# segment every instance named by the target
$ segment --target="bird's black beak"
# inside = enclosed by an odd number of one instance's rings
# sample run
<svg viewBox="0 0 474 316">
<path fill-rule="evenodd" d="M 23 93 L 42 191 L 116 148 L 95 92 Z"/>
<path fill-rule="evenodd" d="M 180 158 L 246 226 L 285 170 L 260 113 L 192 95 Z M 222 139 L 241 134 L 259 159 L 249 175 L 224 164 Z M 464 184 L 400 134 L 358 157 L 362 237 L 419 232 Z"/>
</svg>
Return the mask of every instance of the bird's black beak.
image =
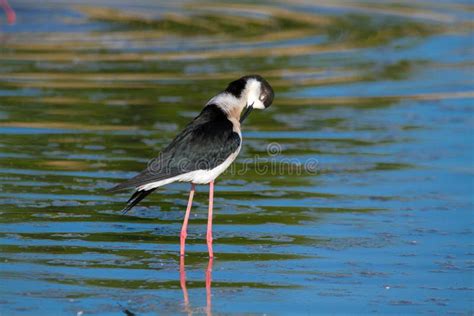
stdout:
<svg viewBox="0 0 474 316">
<path fill-rule="evenodd" d="M 245 110 L 240 119 L 240 123 L 242 123 L 251 112 L 253 109 L 253 102 L 252 104 L 247 106 Z"/>
</svg>

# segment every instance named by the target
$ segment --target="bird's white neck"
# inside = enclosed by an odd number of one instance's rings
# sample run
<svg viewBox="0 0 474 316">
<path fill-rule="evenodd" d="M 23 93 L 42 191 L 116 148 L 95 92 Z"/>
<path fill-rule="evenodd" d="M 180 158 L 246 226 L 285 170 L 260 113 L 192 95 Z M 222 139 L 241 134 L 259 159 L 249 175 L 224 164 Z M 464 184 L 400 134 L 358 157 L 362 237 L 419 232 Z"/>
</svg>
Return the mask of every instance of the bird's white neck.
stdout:
<svg viewBox="0 0 474 316">
<path fill-rule="evenodd" d="M 211 104 L 215 104 L 226 113 L 228 117 L 234 119 L 239 120 L 243 109 L 245 108 L 246 104 L 245 100 L 242 98 L 238 98 L 226 92 L 224 92 L 217 95 L 210 100 L 207 105 Z"/>
</svg>

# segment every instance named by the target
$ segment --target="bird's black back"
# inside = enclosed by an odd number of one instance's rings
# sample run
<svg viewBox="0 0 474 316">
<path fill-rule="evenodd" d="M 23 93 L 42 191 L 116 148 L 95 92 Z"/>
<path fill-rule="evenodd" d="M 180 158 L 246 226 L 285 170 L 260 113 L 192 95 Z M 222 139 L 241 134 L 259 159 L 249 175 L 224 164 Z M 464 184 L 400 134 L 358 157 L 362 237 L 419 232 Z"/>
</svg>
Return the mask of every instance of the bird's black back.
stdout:
<svg viewBox="0 0 474 316">
<path fill-rule="evenodd" d="M 214 168 L 221 164 L 232 154 L 239 148 L 241 141 L 239 134 L 234 131 L 232 122 L 228 119 L 226 113 L 215 104 L 208 104 L 194 120 L 189 123 L 181 133 L 177 135 L 173 141 L 154 159 L 149 162 L 148 167 L 135 177 L 110 189 L 110 191 L 116 191 L 132 187 L 136 187 L 153 182 L 162 180 L 200 169 L 209 170 Z"/>
</svg>

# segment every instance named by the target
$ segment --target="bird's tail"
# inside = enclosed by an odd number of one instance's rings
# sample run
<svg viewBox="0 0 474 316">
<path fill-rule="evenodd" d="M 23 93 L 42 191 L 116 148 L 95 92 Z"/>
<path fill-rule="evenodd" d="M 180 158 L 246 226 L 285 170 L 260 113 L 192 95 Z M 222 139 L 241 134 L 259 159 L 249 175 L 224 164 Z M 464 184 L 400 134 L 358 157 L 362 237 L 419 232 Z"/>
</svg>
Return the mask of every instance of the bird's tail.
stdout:
<svg viewBox="0 0 474 316">
<path fill-rule="evenodd" d="M 127 202 L 127 204 L 123 210 L 122 211 L 123 216 L 125 214 L 136 205 L 143 199 L 148 195 L 154 191 L 156 189 L 152 189 L 148 190 L 142 190 L 134 192 L 134 193 Z"/>
<path fill-rule="evenodd" d="M 134 182 L 130 181 L 134 179 L 132 178 L 113 187 L 105 190 L 107 191 L 105 192 L 111 193 L 124 190 L 129 189 L 133 187 L 136 187 Z"/>
</svg>

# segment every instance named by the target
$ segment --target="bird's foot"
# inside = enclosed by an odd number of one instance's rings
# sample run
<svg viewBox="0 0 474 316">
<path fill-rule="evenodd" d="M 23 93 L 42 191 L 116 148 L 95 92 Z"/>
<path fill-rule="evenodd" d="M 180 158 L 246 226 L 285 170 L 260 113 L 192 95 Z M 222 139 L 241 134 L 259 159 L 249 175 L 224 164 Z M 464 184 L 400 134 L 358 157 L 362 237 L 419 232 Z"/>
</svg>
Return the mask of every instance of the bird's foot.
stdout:
<svg viewBox="0 0 474 316">
<path fill-rule="evenodd" d="M 182 256 L 182 258 L 185 254 L 185 243 L 187 235 L 187 233 L 182 231 L 180 235 L 180 256 Z"/>
<path fill-rule="evenodd" d="M 208 232 L 207 235 L 207 239 L 206 237 L 208 249 L 210 259 L 211 258 L 213 258 L 213 243 L 212 232 Z"/>
</svg>

